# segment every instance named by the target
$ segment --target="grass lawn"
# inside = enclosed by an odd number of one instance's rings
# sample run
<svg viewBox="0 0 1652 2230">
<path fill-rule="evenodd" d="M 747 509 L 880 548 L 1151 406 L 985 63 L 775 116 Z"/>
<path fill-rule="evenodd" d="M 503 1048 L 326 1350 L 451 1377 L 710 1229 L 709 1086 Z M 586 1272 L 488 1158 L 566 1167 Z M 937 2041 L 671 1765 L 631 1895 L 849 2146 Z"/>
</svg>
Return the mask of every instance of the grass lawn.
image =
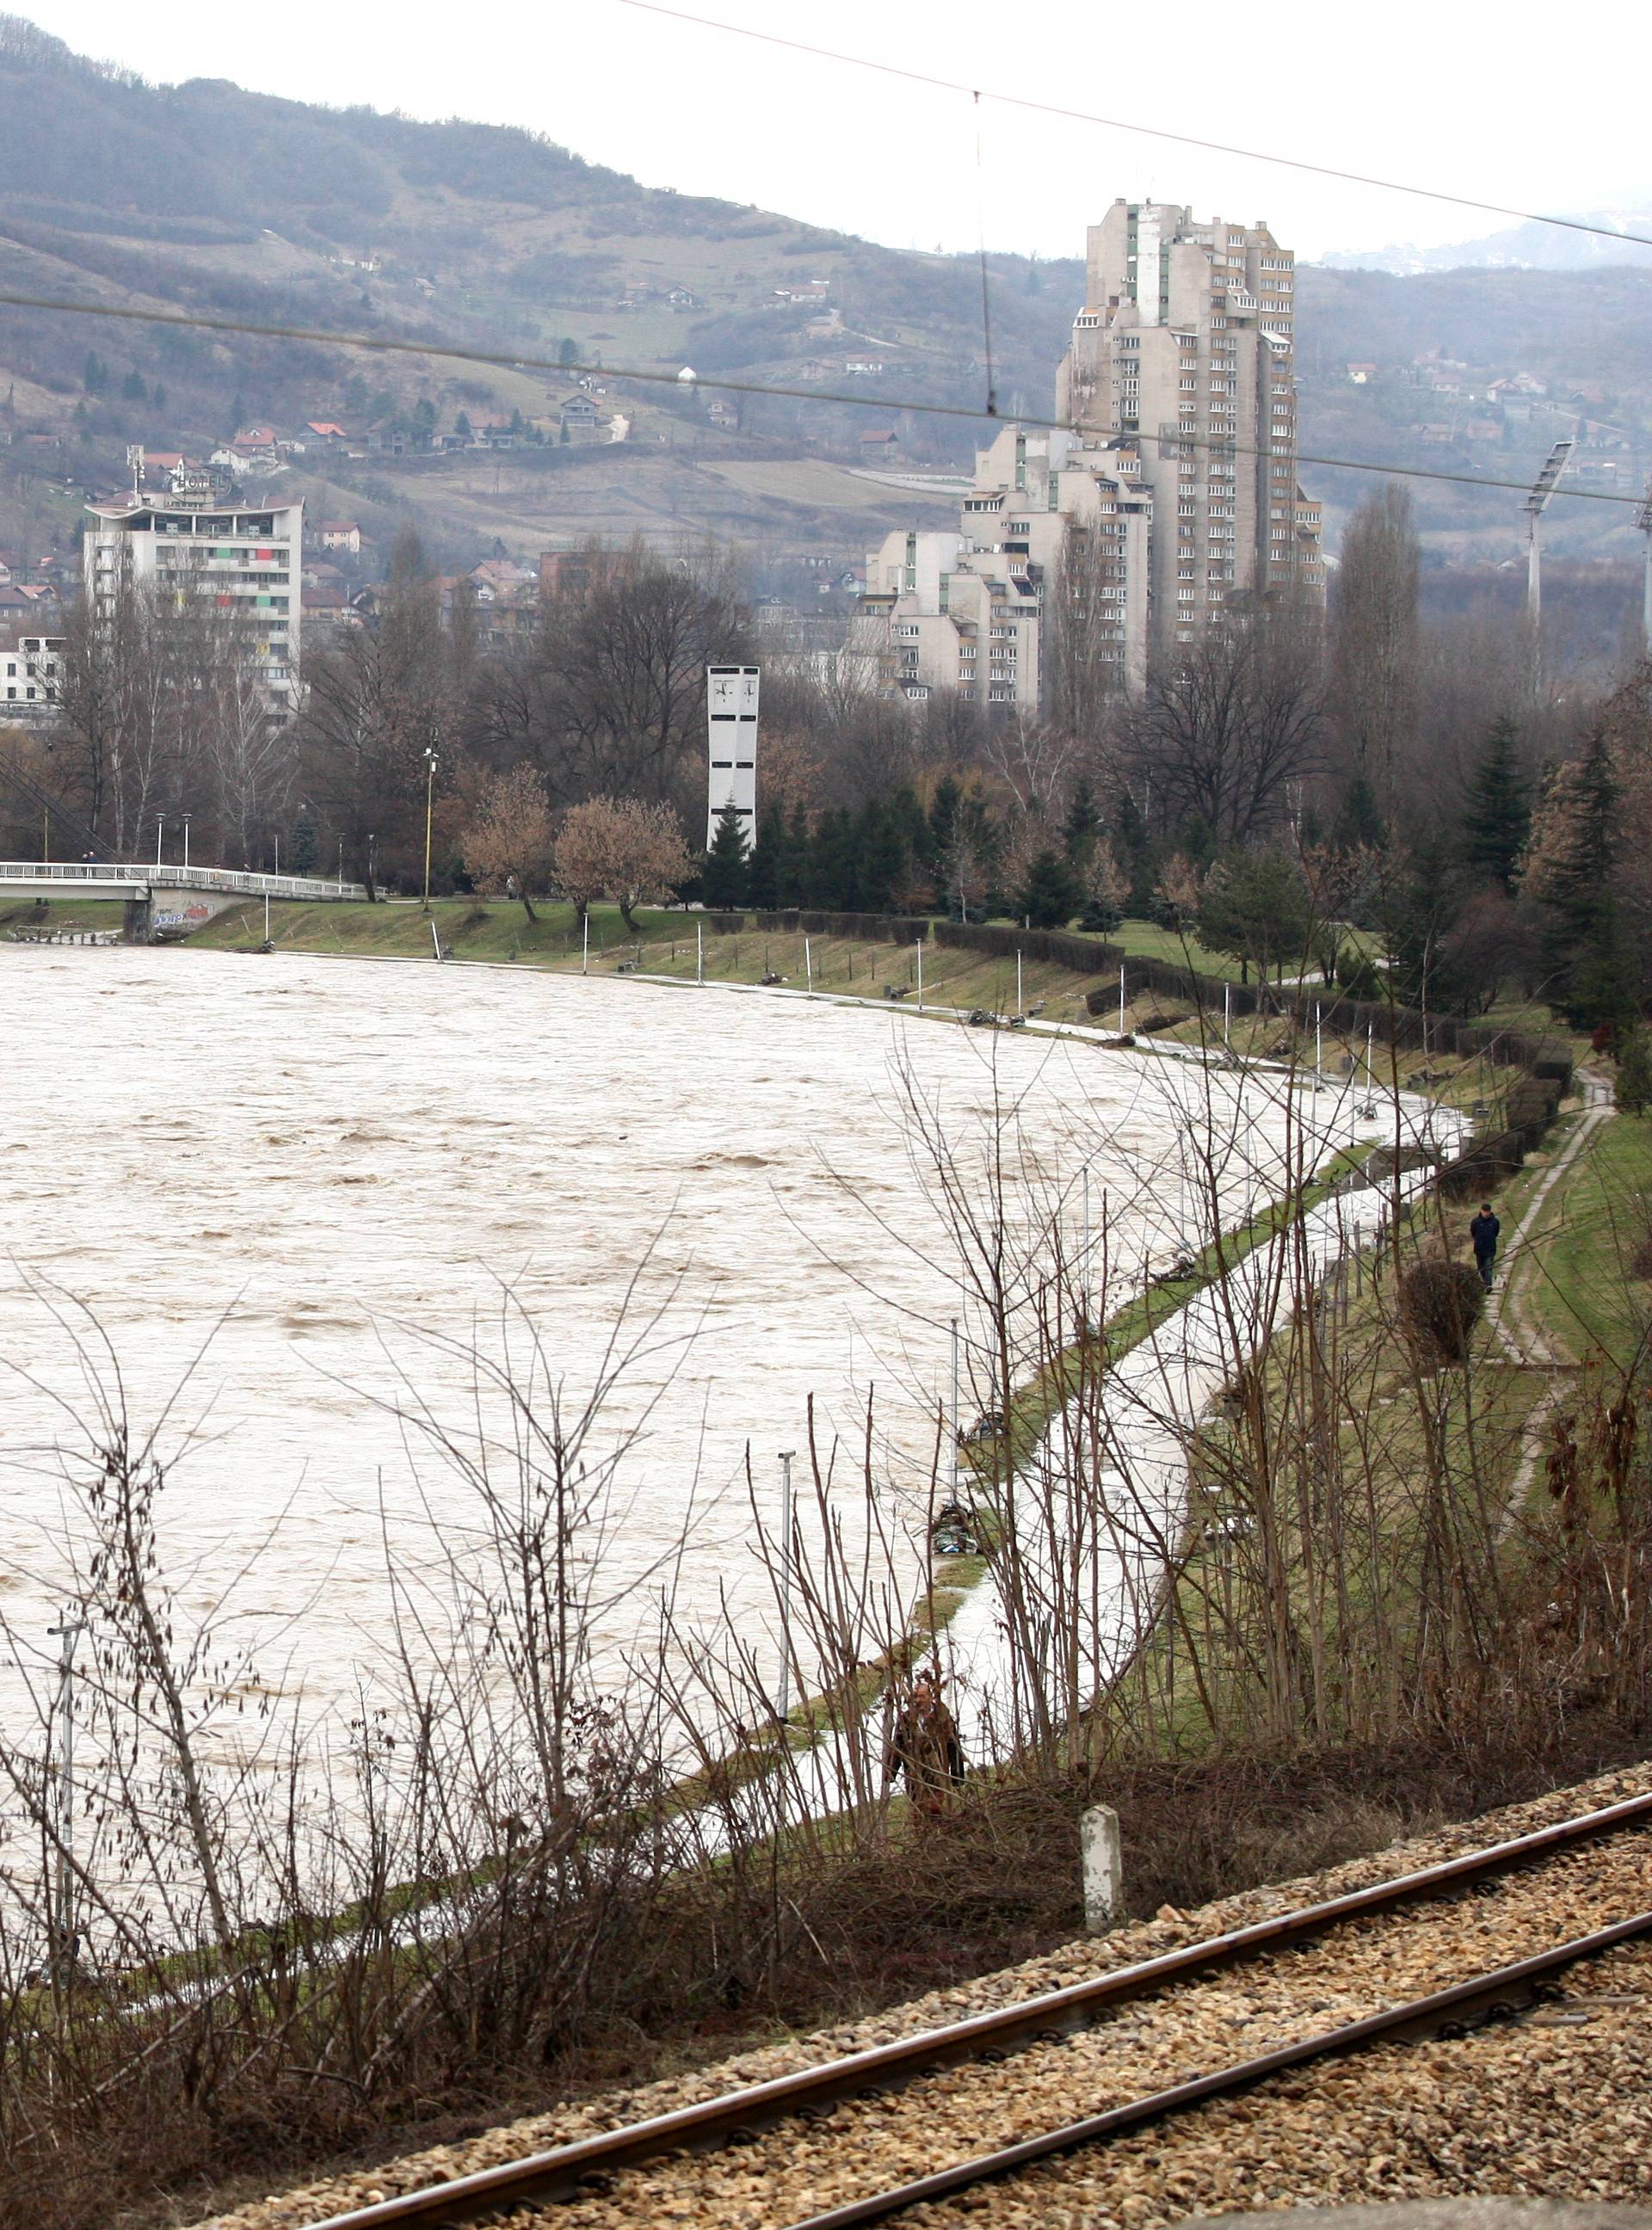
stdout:
<svg viewBox="0 0 1652 2230">
<path fill-rule="evenodd" d="M 1652 1121 L 1619 1114 L 1602 1124 L 1576 1163 L 1558 1181 L 1545 1206 L 1542 1221 L 1515 1270 L 1521 1305 L 1562 1351 L 1580 1361 L 1597 1351 L 1625 1368 L 1643 1350 L 1647 1337 L 1652 1285 L 1633 1274 L 1632 1260 L 1652 1230 Z M 1532 1163 L 1500 1211 L 1507 1223 L 1534 1187 L 1567 1135 L 1557 1131 L 1546 1161 Z"/>
</svg>

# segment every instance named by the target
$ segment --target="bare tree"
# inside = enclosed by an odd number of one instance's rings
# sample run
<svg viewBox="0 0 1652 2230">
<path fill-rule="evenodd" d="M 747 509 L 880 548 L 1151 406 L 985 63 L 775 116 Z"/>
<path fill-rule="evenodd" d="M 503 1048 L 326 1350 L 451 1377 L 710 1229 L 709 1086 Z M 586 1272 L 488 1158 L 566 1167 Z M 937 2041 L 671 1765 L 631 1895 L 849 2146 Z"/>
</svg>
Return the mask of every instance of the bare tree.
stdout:
<svg viewBox="0 0 1652 2230">
<path fill-rule="evenodd" d="M 1366 498 L 1344 532 L 1332 609 L 1331 692 L 1336 726 L 1351 775 L 1364 775 L 1386 807 L 1412 763 L 1418 738 L 1420 654 L 1418 609 L 1420 548 L 1409 490 L 1392 483 Z"/>
<path fill-rule="evenodd" d="M 557 880 L 584 916 L 592 899 L 605 895 L 618 903 L 628 928 L 635 931 L 634 907 L 642 902 L 667 903 L 693 873 L 693 862 L 671 809 L 638 800 L 598 797 L 569 809 L 554 846 Z"/>
<path fill-rule="evenodd" d="M 1045 662 L 1052 723 L 1064 732 L 1084 740 L 1094 752 L 1109 729 L 1127 674 L 1114 633 L 1122 624 L 1122 612 L 1113 594 L 1124 580 L 1125 564 L 1091 529 L 1075 521 L 1069 522 L 1047 611 Z"/>
<path fill-rule="evenodd" d="M 1310 613 L 1290 607 L 1231 616 L 1223 628 L 1210 629 L 1174 661 L 1164 661 L 1140 701 L 1126 713 L 1123 730 L 1132 765 L 1152 780 L 1154 798 L 1171 822 L 1198 826 L 1219 849 L 1245 843 L 1265 832 L 1285 811 L 1293 789 L 1319 765 L 1325 720 L 1320 636 Z"/>
<path fill-rule="evenodd" d="M 518 895 L 529 921 L 536 919 L 531 895 L 531 884 L 546 874 L 552 857 L 552 817 L 542 777 L 526 764 L 487 780 L 482 789 L 479 810 L 461 835 L 461 849 L 466 869 L 484 893 Z"/>
</svg>

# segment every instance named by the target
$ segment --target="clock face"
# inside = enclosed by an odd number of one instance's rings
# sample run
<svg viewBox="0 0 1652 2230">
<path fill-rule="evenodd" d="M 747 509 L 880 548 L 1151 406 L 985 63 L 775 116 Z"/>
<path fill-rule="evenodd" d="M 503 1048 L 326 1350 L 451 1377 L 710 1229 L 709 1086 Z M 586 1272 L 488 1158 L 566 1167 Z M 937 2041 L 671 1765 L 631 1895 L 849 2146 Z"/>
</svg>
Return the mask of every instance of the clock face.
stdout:
<svg viewBox="0 0 1652 2230">
<path fill-rule="evenodd" d="M 718 702 L 726 702 L 734 694 L 734 685 L 727 680 L 720 680 L 713 685 L 713 695 Z"/>
</svg>

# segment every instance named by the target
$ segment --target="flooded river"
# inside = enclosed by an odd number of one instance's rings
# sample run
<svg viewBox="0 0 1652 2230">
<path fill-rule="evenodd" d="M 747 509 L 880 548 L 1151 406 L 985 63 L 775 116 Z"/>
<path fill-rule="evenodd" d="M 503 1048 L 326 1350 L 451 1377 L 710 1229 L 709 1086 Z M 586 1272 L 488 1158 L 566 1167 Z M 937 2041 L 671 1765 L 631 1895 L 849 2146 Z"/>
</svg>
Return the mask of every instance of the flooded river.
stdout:
<svg viewBox="0 0 1652 2230">
<path fill-rule="evenodd" d="M 958 1267 L 933 1210 L 933 1179 L 899 1117 L 901 1064 L 967 1166 L 980 1159 L 1004 1110 L 1031 1167 L 1055 1183 L 1090 1158 L 1093 1229 L 1108 1208 L 1115 1264 L 1167 1254 L 1201 1221 L 1181 1171 L 1182 1102 L 1204 1088 L 1186 1066 L 819 1004 L 521 972 L 171 951 L 0 949 L 5 1266 L 0 1273 L 0 1608 L 14 1636 L 39 1644 L 85 1544 L 85 1524 L 58 1472 L 77 1473 L 89 1401 L 62 1314 L 70 1299 L 92 1312 L 139 1436 L 163 1417 L 162 1563 L 190 1616 L 216 1614 L 257 1639 L 263 1677 L 312 1711 L 348 1707 L 390 1640 L 385 1560 L 432 1573 L 472 1519 L 462 1482 L 395 1413 L 415 1387 L 436 1423 L 462 1438 L 473 1424 L 466 1347 L 500 1355 L 501 1289 L 514 1293 L 572 1410 L 590 1394 L 616 1339 L 656 1322 L 596 1423 L 590 1459 L 617 1450 L 603 1619 L 616 1649 L 646 1632 L 666 1586 L 681 1621 L 758 1621 L 766 1591 L 752 1544 L 744 1460 L 771 1506 L 779 1448 L 802 1448 L 811 1393 L 822 1444 L 841 1430 L 858 1452 L 868 1387 L 876 1387 L 876 1505 L 896 1537 L 909 1542 L 945 1392 Z M 858 1454 L 839 1460 L 842 1522 L 852 1540 L 868 1522 Z M 1277 1146 L 1283 1117 L 1262 1103 L 1250 1137 L 1260 1157 Z M 1223 1198 L 1236 1215 L 1249 1180 L 1236 1163 Z M 14 1664 L 0 1705 L 21 1710 Z"/>
</svg>

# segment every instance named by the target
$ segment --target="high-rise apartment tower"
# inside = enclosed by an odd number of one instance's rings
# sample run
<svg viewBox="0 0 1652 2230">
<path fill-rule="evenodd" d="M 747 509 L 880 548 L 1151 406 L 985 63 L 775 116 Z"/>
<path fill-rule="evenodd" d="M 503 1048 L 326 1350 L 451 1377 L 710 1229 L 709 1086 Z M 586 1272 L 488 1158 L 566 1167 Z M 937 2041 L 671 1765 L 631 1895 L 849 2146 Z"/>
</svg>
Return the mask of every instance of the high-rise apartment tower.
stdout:
<svg viewBox="0 0 1652 2230">
<path fill-rule="evenodd" d="M 286 719 L 298 709 L 301 617 L 302 502 L 221 501 L 203 477 L 198 486 L 162 495 L 139 490 L 130 498 L 90 505 L 82 549 L 89 608 L 100 622 L 111 618 L 123 582 L 173 597 L 180 607 L 193 599 L 233 622 L 271 718 Z"/>
<path fill-rule="evenodd" d="M 1324 596 L 1320 508 L 1297 486 L 1294 257 L 1265 227 L 1197 222 L 1184 206 L 1117 202 L 1087 233 L 1087 296 L 1058 378 L 1058 409 L 1091 439 L 1139 438 L 1142 481 L 1153 493 L 1152 633 L 1158 646 L 1187 642 L 1240 599 Z"/>
</svg>

